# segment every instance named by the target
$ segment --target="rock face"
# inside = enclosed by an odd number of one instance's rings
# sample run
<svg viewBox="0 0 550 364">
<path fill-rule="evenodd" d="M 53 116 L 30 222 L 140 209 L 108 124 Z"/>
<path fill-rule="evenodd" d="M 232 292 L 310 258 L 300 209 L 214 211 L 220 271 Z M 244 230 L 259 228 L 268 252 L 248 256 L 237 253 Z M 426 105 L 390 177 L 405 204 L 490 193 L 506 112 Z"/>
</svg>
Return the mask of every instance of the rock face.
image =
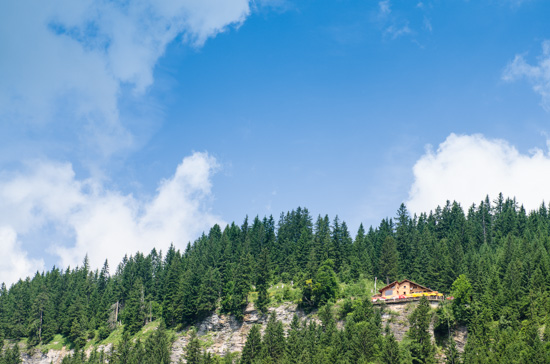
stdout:
<svg viewBox="0 0 550 364">
<path fill-rule="evenodd" d="M 245 344 L 248 333 L 254 324 L 262 324 L 262 334 L 268 320 L 270 312 L 274 312 L 278 320 L 282 322 L 286 332 L 295 314 L 301 319 L 319 321 L 313 316 L 306 316 L 302 310 L 298 309 L 296 304 L 285 303 L 277 307 L 269 309 L 269 313 L 262 314 L 255 309 L 252 304 L 248 305 L 244 313 L 244 318 L 241 323 L 232 316 L 222 315 L 215 313 L 200 322 L 196 325 L 198 337 L 202 342 L 202 347 L 211 354 L 223 355 L 227 353 L 241 352 Z M 382 323 L 384 328 L 387 323 L 398 341 L 403 340 L 409 327 L 408 317 L 418 304 L 414 302 L 387 304 L 382 315 Z M 22 355 L 23 364 L 60 364 L 63 358 L 73 352 L 64 348 L 60 350 L 51 350 L 45 354 L 39 351 L 30 354 L 26 353 Z M 179 335 L 173 344 L 171 358 L 172 363 L 184 362 L 185 350 L 189 340 L 189 329 L 188 332 Z M 467 337 L 467 332 L 464 326 L 454 331 L 453 335 L 458 351 L 463 352 Z M 104 347 L 99 347 L 107 352 L 111 350 L 111 345 Z M 436 308 L 438 303 L 430 302 L 432 308 Z M 342 328 L 344 322 L 338 322 L 338 327 Z M 433 321 L 430 331 L 433 339 Z M 437 359 L 444 360 L 444 356 Z"/>
<path fill-rule="evenodd" d="M 466 344 L 467 338 L 467 329 L 465 326 L 461 326 L 456 329 L 453 333 L 453 338 L 456 344 L 457 349 L 459 353 L 463 353 Z"/>
<path fill-rule="evenodd" d="M 30 353 L 23 353 L 21 356 L 23 364 L 60 364 L 65 356 L 73 353 L 73 350 L 68 350 L 65 346 L 60 350 L 50 350 L 46 353 L 36 350 Z M 96 349 L 103 350 L 108 353 L 111 350 L 112 344 L 108 344 L 107 346 L 101 345 Z M 91 348 L 86 351 L 87 356 L 91 353 Z"/>
<path fill-rule="evenodd" d="M 244 346 L 248 334 L 253 324 L 262 324 L 262 333 L 265 328 L 270 313 L 275 312 L 277 319 L 282 322 L 286 330 L 290 324 L 295 313 L 301 319 L 306 316 L 302 311 L 298 309 L 296 304 L 286 303 L 278 307 L 269 309 L 269 313 L 262 314 L 255 310 L 252 304 L 248 305 L 244 313 L 244 318 L 241 323 L 232 316 L 214 314 L 200 322 L 197 326 L 197 333 L 200 339 L 203 343 L 207 351 L 213 354 L 223 355 L 227 353 L 240 352 Z M 187 334 L 180 337 L 173 343 L 171 361 L 176 364 L 181 358 L 184 363 L 185 348 L 188 342 L 189 335 Z"/>
<path fill-rule="evenodd" d="M 405 303 L 396 303 L 388 304 L 385 308 L 382 317 L 382 324 L 384 328 L 386 324 L 388 324 L 397 341 L 402 341 L 406 334 L 409 328 L 409 324 L 408 317 L 416 307 L 417 302 L 407 302 Z M 462 326 L 455 329 L 452 334 L 454 340 L 456 344 L 456 347 L 459 353 L 463 353 L 467 338 L 467 331 L 466 327 Z M 435 342 L 433 331 L 434 327 L 434 320 L 432 320 L 430 327 L 430 333 L 432 338 L 432 342 Z M 432 309 L 437 308 L 439 303 L 437 302 L 430 301 L 430 305 Z M 439 359 L 446 359 L 443 357 Z"/>
<path fill-rule="evenodd" d="M 49 350 L 46 354 L 39 351 L 36 351 L 32 353 L 22 353 L 22 364 L 49 364 L 51 363 L 56 364 L 60 364 L 63 358 L 73 352 L 72 350 L 68 350 L 64 348 L 60 350 Z"/>
<path fill-rule="evenodd" d="M 406 302 L 404 303 L 392 303 L 385 306 L 382 316 L 382 327 L 384 328 L 386 324 L 389 324 L 390 331 L 393 333 L 397 341 L 402 341 L 409 328 L 409 322 L 408 318 L 418 304 L 417 302 Z M 431 309 L 437 308 L 438 302 L 429 301 Z M 433 330 L 433 319 L 430 328 L 430 332 L 432 336 L 432 341 L 434 341 Z"/>
</svg>

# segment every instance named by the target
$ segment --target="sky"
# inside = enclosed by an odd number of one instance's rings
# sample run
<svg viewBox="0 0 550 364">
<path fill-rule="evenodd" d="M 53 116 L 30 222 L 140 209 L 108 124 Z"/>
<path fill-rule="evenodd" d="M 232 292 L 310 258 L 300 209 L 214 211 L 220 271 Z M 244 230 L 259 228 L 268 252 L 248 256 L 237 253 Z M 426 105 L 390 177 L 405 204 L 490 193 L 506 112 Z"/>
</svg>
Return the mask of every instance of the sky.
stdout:
<svg viewBox="0 0 550 364">
<path fill-rule="evenodd" d="M 417 1 L 371 0 L 117 0 L 49 1 L 24 0 L 0 2 L 0 248 L 0 280 L 10 284 L 39 270 L 80 265 L 87 254 L 92 267 L 100 267 L 106 258 L 114 268 L 125 254 L 168 248 L 171 243 L 181 250 L 214 224 L 242 223 L 245 217 L 278 215 L 301 206 L 308 208 L 313 217 L 327 214 L 347 222 L 353 236 L 360 224 L 377 226 L 383 218 L 394 217 L 400 204 L 405 203 L 411 214 L 431 211 L 448 200 L 459 202 L 465 209 L 489 195 L 493 200 L 500 193 L 514 198 L 529 211 L 550 200 L 550 28 L 547 18 L 550 3 L 542 0 Z"/>
</svg>

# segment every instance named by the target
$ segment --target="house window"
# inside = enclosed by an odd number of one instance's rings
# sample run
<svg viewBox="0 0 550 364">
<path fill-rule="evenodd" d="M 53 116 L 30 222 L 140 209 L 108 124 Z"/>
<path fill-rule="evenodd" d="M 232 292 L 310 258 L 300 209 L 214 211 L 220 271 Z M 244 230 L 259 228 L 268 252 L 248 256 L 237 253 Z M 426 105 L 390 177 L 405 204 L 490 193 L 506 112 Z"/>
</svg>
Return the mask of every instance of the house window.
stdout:
<svg viewBox="0 0 550 364">
<path fill-rule="evenodd" d="M 393 290 L 386 290 L 385 293 L 386 296 L 390 296 L 393 295 Z"/>
</svg>

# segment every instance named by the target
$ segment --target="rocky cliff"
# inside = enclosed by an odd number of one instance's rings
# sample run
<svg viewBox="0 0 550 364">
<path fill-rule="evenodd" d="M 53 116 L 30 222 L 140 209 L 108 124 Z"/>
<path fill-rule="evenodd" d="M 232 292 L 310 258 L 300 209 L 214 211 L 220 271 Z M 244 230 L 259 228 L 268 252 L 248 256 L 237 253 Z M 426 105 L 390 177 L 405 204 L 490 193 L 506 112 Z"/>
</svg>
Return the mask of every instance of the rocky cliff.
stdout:
<svg viewBox="0 0 550 364">
<path fill-rule="evenodd" d="M 227 353 L 240 352 L 243 348 L 252 325 L 261 324 L 263 330 L 270 314 L 261 314 L 250 304 L 245 311 L 244 320 L 240 322 L 231 316 L 215 313 L 197 324 L 197 332 L 205 350 L 214 354 L 223 355 Z M 398 341 L 403 339 L 408 329 L 408 316 L 417 304 L 409 302 L 410 303 L 398 303 L 389 305 L 385 308 L 382 318 L 384 327 L 387 323 Z M 60 364 L 64 356 L 72 352 L 64 348 L 60 350 L 51 350 L 47 353 L 38 352 L 22 354 L 23 364 Z M 286 303 L 270 309 L 270 313 L 274 311 L 278 320 L 282 322 L 286 330 L 290 324 L 295 313 L 301 319 L 318 321 L 315 315 L 305 315 L 303 311 L 299 310 L 296 304 Z M 172 348 L 172 353 L 171 357 L 172 363 L 177 363 L 184 357 L 185 349 L 189 339 L 189 332 L 178 333 Z M 467 336 L 465 327 L 455 331 L 453 335 L 459 352 L 463 351 Z M 110 345 L 98 349 L 110 350 Z M 437 303 L 432 303 L 432 308 L 436 307 Z M 338 326 L 343 326 L 342 321 Z M 431 330 L 433 336 L 433 326 Z"/>
</svg>

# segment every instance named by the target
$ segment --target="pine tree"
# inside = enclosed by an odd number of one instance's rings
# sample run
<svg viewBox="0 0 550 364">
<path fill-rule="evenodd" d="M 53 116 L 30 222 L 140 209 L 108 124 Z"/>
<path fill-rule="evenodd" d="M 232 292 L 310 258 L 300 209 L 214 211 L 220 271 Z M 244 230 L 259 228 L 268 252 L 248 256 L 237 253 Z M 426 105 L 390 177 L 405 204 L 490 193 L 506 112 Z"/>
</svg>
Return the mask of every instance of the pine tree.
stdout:
<svg viewBox="0 0 550 364">
<path fill-rule="evenodd" d="M 380 278 L 390 282 L 397 280 L 399 271 L 398 269 L 399 263 L 398 253 L 395 241 L 391 236 L 387 236 L 381 248 L 379 263 L 379 270 L 378 270 Z"/>
<path fill-rule="evenodd" d="M 170 363 L 170 352 L 172 345 L 172 340 L 167 333 L 165 324 L 163 320 L 161 320 L 160 324 L 154 334 L 148 337 L 144 344 L 145 347 L 146 357 L 149 363 L 168 364 Z"/>
<path fill-rule="evenodd" d="M 277 362 L 283 358 L 285 350 L 285 340 L 283 327 L 281 322 L 276 319 L 275 312 L 272 312 L 267 323 L 264 335 L 262 342 L 263 358 L 269 358 L 276 362 Z"/>
<path fill-rule="evenodd" d="M 401 362 L 400 354 L 399 350 L 399 346 L 394 336 L 390 331 L 388 326 L 386 326 L 386 330 L 385 337 L 383 345 L 383 349 L 381 353 L 381 359 L 382 363 L 387 364 L 397 364 Z"/>
<path fill-rule="evenodd" d="M 300 321 L 297 315 L 294 313 L 287 336 L 286 355 L 286 359 L 288 363 L 296 364 L 301 363 L 300 356 L 305 350 L 304 339 Z"/>
<path fill-rule="evenodd" d="M 417 306 L 409 318 L 409 322 L 410 326 L 408 336 L 411 341 L 410 351 L 413 358 L 413 363 L 423 364 L 430 363 L 435 363 L 434 352 L 434 348 L 432 344 L 429 329 L 431 319 L 429 302 L 426 297 L 422 297 Z"/>
<path fill-rule="evenodd" d="M 4 363 L 7 364 L 18 364 L 22 363 L 22 361 L 19 347 L 17 343 L 11 347 L 11 349 L 6 350 L 4 358 Z"/>
<path fill-rule="evenodd" d="M 201 352 L 200 343 L 197 336 L 196 329 L 192 327 L 191 331 L 189 341 L 186 347 L 186 353 L 185 358 L 187 364 L 200 364 L 202 360 L 201 359 Z"/>
<path fill-rule="evenodd" d="M 403 272 L 406 276 L 410 276 L 410 268 L 412 265 L 413 261 L 409 255 L 410 248 L 412 240 L 412 235 L 411 220 L 405 204 L 403 202 L 397 211 L 396 224 L 396 235 L 395 233 L 396 246 L 399 256 L 399 261 L 401 265 Z"/>
<path fill-rule="evenodd" d="M 260 329 L 260 325 L 253 325 L 250 331 L 247 336 L 247 340 L 243 349 L 240 364 L 253 364 L 256 359 L 260 357 L 262 351 L 262 347 Z"/>
<path fill-rule="evenodd" d="M 138 332 L 145 323 L 145 313 L 144 290 L 140 277 L 134 283 L 126 301 L 124 312 L 124 331 L 128 331 L 132 335 Z"/>
<path fill-rule="evenodd" d="M 459 352 L 458 352 L 454 338 L 450 335 L 449 341 L 446 347 L 445 353 L 446 359 L 446 364 L 459 364 L 460 362 Z"/>
<path fill-rule="evenodd" d="M 261 312 L 265 312 L 270 300 L 268 292 L 268 287 L 270 279 L 269 263 L 268 259 L 269 259 L 268 253 L 266 248 L 264 248 L 261 253 L 258 262 L 258 276 L 256 282 L 256 289 L 258 293 L 258 297 L 255 303 L 255 307 Z"/>
<path fill-rule="evenodd" d="M 197 315 L 199 318 L 205 316 L 214 310 L 215 310 L 218 299 L 220 295 L 220 285 L 221 277 L 218 269 L 216 268 L 209 267 L 206 272 L 201 282 L 200 287 L 198 291 L 198 296 L 196 302 Z"/>
<path fill-rule="evenodd" d="M 129 333 L 128 331 L 124 331 L 122 337 L 122 338 L 116 348 L 116 354 L 117 364 L 131 364 L 131 359 L 132 345 Z"/>
</svg>

